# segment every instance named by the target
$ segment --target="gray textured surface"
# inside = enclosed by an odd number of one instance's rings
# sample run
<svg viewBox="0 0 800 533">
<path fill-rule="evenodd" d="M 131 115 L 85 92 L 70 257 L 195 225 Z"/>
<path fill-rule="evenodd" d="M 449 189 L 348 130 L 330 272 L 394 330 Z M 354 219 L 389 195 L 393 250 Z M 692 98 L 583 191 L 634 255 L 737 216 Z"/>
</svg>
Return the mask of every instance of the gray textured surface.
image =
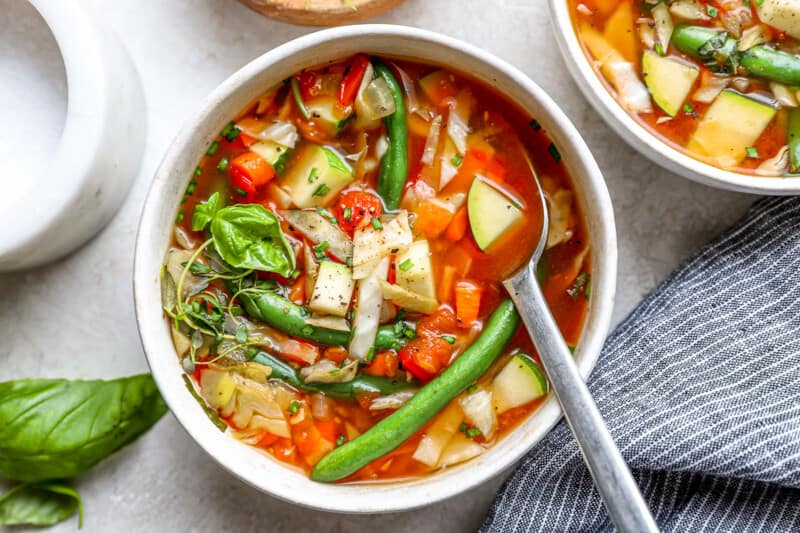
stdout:
<svg viewBox="0 0 800 533">
<path fill-rule="evenodd" d="M 119 214 L 93 242 L 57 264 L 26 273 L 0 276 L 0 380 L 31 376 L 112 377 L 146 370 L 135 325 L 130 282 L 136 225 L 149 180 L 172 137 L 212 88 L 250 59 L 281 42 L 312 30 L 280 24 L 260 17 L 232 0 L 115 1 L 85 0 L 81 3 L 102 13 L 107 23 L 122 35 L 143 78 L 148 107 L 148 131 L 146 151 L 140 174 Z M 566 71 L 554 41 L 543 0 L 410 0 L 378 22 L 407 24 L 441 32 L 469 41 L 510 61 L 533 78 L 561 104 L 587 140 L 607 178 L 615 206 L 620 248 L 619 285 L 615 324 L 683 259 L 738 217 L 754 197 L 710 189 L 678 178 L 650 163 L 622 142 L 586 103 Z M 377 531 L 461 531 L 479 526 L 499 481 L 445 503 L 412 513 L 371 517 L 348 517 L 299 509 L 246 487 L 211 462 L 169 415 L 145 438 L 78 481 L 86 503 L 85 531 L 289 531 L 351 530 L 368 526 Z M 54 531 L 71 531 L 76 523 L 69 522 Z M 21 0 L 1 0 L 4 8 Z M 31 37 L 42 38 L 41 30 L 31 32 Z M 8 44 L 0 31 L 0 47 Z"/>
</svg>

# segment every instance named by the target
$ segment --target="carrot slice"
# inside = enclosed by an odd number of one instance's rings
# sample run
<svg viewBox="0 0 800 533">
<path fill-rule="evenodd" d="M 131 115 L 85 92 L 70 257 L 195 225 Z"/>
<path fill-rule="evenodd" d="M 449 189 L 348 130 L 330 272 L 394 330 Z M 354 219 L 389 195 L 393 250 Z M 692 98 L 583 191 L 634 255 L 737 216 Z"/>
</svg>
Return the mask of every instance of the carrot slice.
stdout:
<svg viewBox="0 0 800 533">
<path fill-rule="evenodd" d="M 457 326 L 464 328 L 470 328 L 474 322 L 478 319 L 481 299 L 483 288 L 479 285 L 471 281 L 463 280 L 457 283 L 455 289 L 456 311 Z"/>
<path fill-rule="evenodd" d="M 253 185 L 256 188 L 263 186 L 275 176 L 275 172 L 272 166 L 260 156 L 254 152 L 250 151 L 239 155 L 232 160 L 230 164 L 230 170 L 232 177 L 237 175 L 246 177 Z"/>
<path fill-rule="evenodd" d="M 449 225 L 447 227 L 444 234 L 447 239 L 453 241 L 458 241 L 462 239 L 466 233 L 468 225 L 467 208 L 462 206 L 456 213 Z"/>
</svg>

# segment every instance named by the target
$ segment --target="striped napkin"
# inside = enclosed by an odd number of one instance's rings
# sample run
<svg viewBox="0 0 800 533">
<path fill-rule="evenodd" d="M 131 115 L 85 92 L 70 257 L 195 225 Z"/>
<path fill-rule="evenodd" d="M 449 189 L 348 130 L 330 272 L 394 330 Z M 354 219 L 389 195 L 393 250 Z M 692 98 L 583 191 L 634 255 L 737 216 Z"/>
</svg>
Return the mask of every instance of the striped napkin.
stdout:
<svg viewBox="0 0 800 533">
<path fill-rule="evenodd" d="M 769 198 L 757 202 L 739 224 L 691 258 L 645 300 L 611 335 L 588 384 L 610 431 L 626 459 L 661 529 L 670 532 L 722 531 L 727 532 L 772 531 L 800 531 L 800 198 Z M 567 425 L 563 421 L 531 451 L 501 489 L 480 530 L 484 532 L 540 531 L 609 531 L 613 529 Z"/>
</svg>

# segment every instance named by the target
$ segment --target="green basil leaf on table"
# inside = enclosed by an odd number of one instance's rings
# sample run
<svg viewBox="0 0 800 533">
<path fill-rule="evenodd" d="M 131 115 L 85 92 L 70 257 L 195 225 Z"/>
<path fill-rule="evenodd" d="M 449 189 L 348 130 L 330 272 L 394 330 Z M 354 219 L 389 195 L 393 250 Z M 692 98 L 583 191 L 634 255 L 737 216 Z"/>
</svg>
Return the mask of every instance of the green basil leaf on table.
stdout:
<svg viewBox="0 0 800 533">
<path fill-rule="evenodd" d="M 212 220 L 222 206 L 219 193 L 215 191 L 205 202 L 195 205 L 192 221 L 192 231 L 202 231 Z"/>
<path fill-rule="evenodd" d="M 218 211 L 211 222 L 210 228 L 216 250 L 225 262 L 235 268 L 260 270 L 275 273 L 289 278 L 295 267 L 295 255 L 280 227 L 279 217 L 258 204 L 228 206 Z"/>
<path fill-rule="evenodd" d="M 79 475 L 144 433 L 165 414 L 167 409 L 150 374 L 144 374 L 115 380 L 72 381 L 61 379 L 24 379 L 0 383 L 0 477 L 13 481 L 32 482 L 73 477 Z"/>
<path fill-rule="evenodd" d="M 37 483 L 25 483 L 16 486 L 0 496 L 0 525 L 12 526 L 17 525 L 47 526 L 56 524 L 69 518 L 77 511 L 79 515 L 79 528 L 83 524 L 83 511 L 81 498 L 78 492 L 71 486 L 59 481 Z"/>
</svg>

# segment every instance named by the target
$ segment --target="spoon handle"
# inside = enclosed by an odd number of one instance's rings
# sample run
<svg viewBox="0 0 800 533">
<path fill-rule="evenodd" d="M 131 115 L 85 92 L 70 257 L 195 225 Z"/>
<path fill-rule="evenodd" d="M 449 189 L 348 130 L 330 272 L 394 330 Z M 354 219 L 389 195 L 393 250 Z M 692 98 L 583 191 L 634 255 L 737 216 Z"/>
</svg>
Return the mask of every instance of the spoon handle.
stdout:
<svg viewBox="0 0 800 533">
<path fill-rule="evenodd" d="M 579 445 L 596 487 L 615 526 L 620 532 L 657 532 L 658 528 L 624 460 L 609 433 L 599 411 L 578 371 L 571 354 L 549 310 L 532 268 L 529 267 L 506 283 L 510 294 L 534 343 L 568 423 Z"/>
</svg>

